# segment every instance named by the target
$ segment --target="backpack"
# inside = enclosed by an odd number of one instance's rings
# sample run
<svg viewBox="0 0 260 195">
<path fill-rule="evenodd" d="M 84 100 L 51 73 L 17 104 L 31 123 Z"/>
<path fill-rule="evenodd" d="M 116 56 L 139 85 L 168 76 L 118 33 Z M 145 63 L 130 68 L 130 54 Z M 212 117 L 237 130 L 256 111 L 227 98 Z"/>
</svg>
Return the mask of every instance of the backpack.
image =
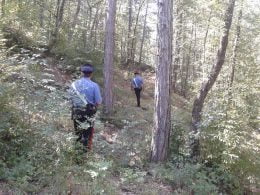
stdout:
<svg viewBox="0 0 260 195">
<path fill-rule="evenodd" d="M 84 106 L 82 107 L 77 107 L 73 106 L 72 109 L 72 119 L 75 120 L 83 118 L 85 116 L 92 117 L 96 114 L 97 110 L 97 107 L 95 105 L 88 103 L 85 99 L 79 92 L 76 88 L 75 85 L 75 83 L 72 83 L 72 87 L 76 93 L 77 95 L 81 100 L 84 104 Z"/>
</svg>

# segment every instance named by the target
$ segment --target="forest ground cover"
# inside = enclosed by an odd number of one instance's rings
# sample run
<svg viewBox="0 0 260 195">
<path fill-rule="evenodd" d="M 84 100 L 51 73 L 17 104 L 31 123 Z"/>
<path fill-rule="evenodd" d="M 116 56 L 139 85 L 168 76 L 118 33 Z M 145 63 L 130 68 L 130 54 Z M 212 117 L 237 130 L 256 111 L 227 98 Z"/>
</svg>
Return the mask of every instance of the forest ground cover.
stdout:
<svg viewBox="0 0 260 195">
<path fill-rule="evenodd" d="M 189 194 L 193 193 L 198 194 L 225 192 L 240 193 L 239 184 L 219 167 L 209 176 L 210 171 L 201 165 L 195 165 L 182 163 L 184 157 L 178 154 L 177 148 L 182 146 L 185 140 L 177 139 L 178 136 L 184 139 L 185 130 L 189 129 L 190 109 L 190 102 L 177 95 L 173 95 L 173 118 L 175 133 L 172 149 L 175 156 L 176 166 L 171 163 L 164 165 L 155 165 L 148 162 L 150 149 L 151 131 L 153 120 L 153 83 L 154 73 L 149 70 L 143 74 L 146 84 L 142 100 L 144 109 L 135 107 L 135 96 L 130 90 L 131 71 L 117 68 L 115 72 L 115 113 L 109 117 L 98 114 L 95 128 L 94 145 L 93 151 L 87 154 L 83 154 L 75 148 L 75 139 L 70 118 L 70 110 L 66 95 L 66 91 L 71 81 L 79 75 L 62 71 L 64 66 L 69 67 L 64 60 L 41 55 L 44 48 L 35 48 L 35 51 L 23 47 L 15 49 L 11 47 L 2 47 L 1 56 L 1 129 L 1 140 L 6 141 L 1 143 L 1 153 L 5 156 L 0 158 L 1 186 L 1 193 L 18 194 L 34 193 L 43 194 L 171 194 L 175 193 Z M 95 79 L 102 85 L 101 73 L 97 72 Z M 2 37 L 3 46 L 8 40 Z"/>
<path fill-rule="evenodd" d="M 72 123 L 70 119 L 70 112 L 69 103 L 66 98 L 66 90 L 72 77 L 58 68 L 64 62 L 41 56 L 41 52 L 35 53 L 29 49 L 19 48 L 15 54 L 12 49 L 3 47 L 1 54 L 1 74 L 1 81 L 3 85 L 1 89 L 1 106 L 5 108 L 1 112 L 2 121 L 9 115 L 12 122 L 8 128 L 13 128 L 13 131 L 6 131 L 1 140 L 6 140 L 6 144 L 11 140 L 12 144 L 6 145 L 1 149 L 5 152 L 10 152 L 1 161 L 1 193 L 14 194 L 25 193 L 54 194 L 64 193 L 79 194 L 149 194 L 161 191 L 165 194 L 170 194 L 172 190 L 170 186 L 158 181 L 148 174 L 144 164 L 148 158 L 148 154 L 152 120 L 152 85 L 147 85 L 143 102 L 145 110 L 135 107 L 135 95 L 130 90 L 129 80 L 122 77 L 125 71 L 117 69 L 116 78 L 116 112 L 113 117 L 103 118 L 98 114 L 95 128 L 94 145 L 93 151 L 87 154 L 82 154 L 75 149 L 75 140 Z M 2 37 L 3 44 L 7 40 Z M 2 101 L 5 97 L 6 102 Z"/>
</svg>

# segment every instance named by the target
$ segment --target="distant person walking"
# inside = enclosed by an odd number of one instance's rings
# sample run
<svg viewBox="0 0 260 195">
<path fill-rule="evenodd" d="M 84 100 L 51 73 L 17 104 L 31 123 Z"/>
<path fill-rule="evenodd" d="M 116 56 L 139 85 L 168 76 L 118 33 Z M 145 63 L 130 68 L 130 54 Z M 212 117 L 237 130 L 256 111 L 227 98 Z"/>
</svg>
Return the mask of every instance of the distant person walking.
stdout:
<svg viewBox="0 0 260 195">
<path fill-rule="evenodd" d="M 134 90 L 135 92 L 135 93 L 137 100 L 137 107 L 140 107 L 140 104 L 141 92 L 143 89 L 143 83 L 144 85 L 143 79 L 140 75 L 139 71 L 135 71 L 134 74 L 135 75 L 131 82 L 131 90 Z"/>
<path fill-rule="evenodd" d="M 93 66 L 90 64 L 86 64 L 81 67 L 82 77 L 72 83 L 70 90 L 71 99 L 72 105 L 72 119 L 74 123 L 74 127 L 76 134 L 78 137 L 77 141 L 81 142 L 85 146 L 84 149 L 92 149 L 92 142 L 94 130 L 95 113 L 96 113 L 98 105 L 100 105 L 102 101 L 100 89 L 97 83 L 91 81 L 92 74 L 94 70 Z"/>
</svg>

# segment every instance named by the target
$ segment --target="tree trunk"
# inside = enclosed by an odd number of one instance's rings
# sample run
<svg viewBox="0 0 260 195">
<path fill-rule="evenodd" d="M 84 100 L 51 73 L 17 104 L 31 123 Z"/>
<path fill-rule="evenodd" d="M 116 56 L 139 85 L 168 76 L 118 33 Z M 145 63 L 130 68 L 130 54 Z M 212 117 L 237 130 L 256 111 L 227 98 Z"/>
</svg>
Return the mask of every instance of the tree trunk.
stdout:
<svg viewBox="0 0 260 195">
<path fill-rule="evenodd" d="M 127 44 L 127 52 L 126 63 L 127 65 L 130 61 L 131 57 L 131 46 L 130 48 L 131 42 L 131 38 L 132 22 L 132 6 L 133 2 L 132 1 L 134 0 L 128 0 L 128 29 Z"/>
<path fill-rule="evenodd" d="M 185 99 L 187 96 L 187 90 L 188 80 L 190 72 L 189 70 L 190 70 L 191 53 L 193 42 L 192 40 L 193 36 L 194 29 L 194 25 L 192 25 L 192 29 L 190 43 L 188 53 L 188 55 L 186 55 L 186 61 L 185 72 L 185 76 L 182 82 L 182 86 L 181 93 Z"/>
<path fill-rule="evenodd" d="M 45 1 L 43 0 L 40 2 L 39 15 L 39 23 L 41 28 L 45 27 L 44 26 L 44 17 L 45 5 Z"/>
<path fill-rule="evenodd" d="M 140 12 L 144 2 L 144 0 L 143 0 L 140 5 L 138 10 L 135 23 L 135 27 L 134 28 L 132 41 L 131 46 L 131 51 L 130 49 L 131 53 L 130 58 L 132 63 L 135 64 L 135 56 L 136 44 L 136 40 L 137 28 L 139 20 Z"/>
<path fill-rule="evenodd" d="M 195 22 L 194 31 L 194 45 L 193 54 L 194 58 L 193 59 L 195 63 L 197 61 L 197 47 L 196 49 L 197 45 L 197 26 Z M 195 64 L 194 62 L 192 65 L 192 81 L 194 82 L 196 80 L 197 76 L 196 71 Z"/>
<path fill-rule="evenodd" d="M 88 52 L 91 50 L 90 45 L 88 38 L 90 34 L 91 24 L 92 18 L 92 14 L 93 8 L 91 7 L 89 7 L 89 10 L 87 16 L 87 24 L 85 32 L 86 39 L 85 37 L 86 41 L 86 44 L 85 42 L 86 47 L 85 50 L 86 48 Z"/>
<path fill-rule="evenodd" d="M 211 9 L 207 23 L 207 26 L 205 35 L 203 43 L 203 63 L 202 64 L 206 63 L 205 62 L 206 54 L 206 46 L 208 34 L 209 29 L 210 25 L 210 23 L 212 15 L 212 11 Z"/>
<path fill-rule="evenodd" d="M 177 86 L 178 74 L 178 70 L 180 67 L 180 56 L 182 35 L 183 15 L 183 10 L 180 9 L 180 6 L 182 5 L 178 5 L 177 10 L 177 17 L 176 34 L 175 46 L 174 53 L 174 60 L 172 74 L 172 88 L 175 93 L 177 92 Z"/>
<path fill-rule="evenodd" d="M 121 29 L 121 33 L 120 48 L 120 63 L 123 63 L 121 64 L 125 63 L 125 48 L 124 50 L 125 46 L 124 32 L 125 34 L 124 28 Z"/>
<path fill-rule="evenodd" d="M 151 161 L 156 162 L 167 160 L 166 159 L 168 155 L 169 140 L 171 124 L 170 115 L 170 72 L 172 53 L 171 33 L 172 33 L 171 27 L 172 27 L 171 21 L 172 17 L 171 18 L 172 11 L 171 13 L 172 0 L 158 0 L 158 29 L 158 63 L 156 68 L 155 91 L 155 107 L 154 122 L 154 126 L 151 145 Z"/>
<path fill-rule="evenodd" d="M 6 1 L 4 0 L 2 0 L 1 5 L 1 16 L 4 17 L 5 15 L 5 5 Z"/>
<path fill-rule="evenodd" d="M 233 84 L 235 72 L 235 69 L 237 57 L 237 52 L 239 44 L 240 39 L 241 27 L 240 25 L 242 17 L 242 8 L 239 12 L 239 14 L 237 24 L 236 31 L 236 35 L 234 43 L 233 51 L 232 62 L 232 67 L 230 79 L 229 86 L 229 90 L 231 89 Z"/>
<path fill-rule="evenodd" d="M 52 33 L 51 38 L 49 45 L 49 47 L 51 50 L 56 43 L 57 43 L 58 35 L 63 19 L 64 11 L 65 4 L 66 0 L 57 0 L 57 1 L 56 18 L 54 30 Z"/>
<path fill-rule="evenodd" d="M 228 41 L 229 31 L 231 26 L 234 8 L 235 4 L 235 0 L 229 0 L 229 2 L 225 15 L 224 31 L 223 35 L 221 39 L 220 47 L 217 53 L 216 62 L 213 66 L 207 80 L 206 81 L 202 83 L 199 93 L 195 99 L 193 105 L 192 116 L 191 131 L 190 144 L 191 150 L 191 157 L 195 159 L 193 160 L 198 160 L 198 158 L 200 154 L 200 146 L 199 142 L 200 130 L 200 126 L 203 106 L 206 98 L 208 94 L 215 82 L 225 61 L 225 56 L 228 43 Z"/>
<path fill-rule="evenodd" d="M 87 2 L 87 5 L 89 9 L 86 8 L 86 5 L 84 5 L 84 9 L 82 9 L 83 11 L 84 23 L 83 21 L 84 25 L 85 28 L 82 33 L 83 41 L 83 46 L 86 51 L 87 47 L 87 34 L 89 22 L 89 15 L 90 17 L 89 11 L 91 11 L 91 7 L 88 6 L 90 6 L 88 2 L 89 1 L 85 1 Z"/>
<path fill-rule="evenodd" d="M 74 16 L 73 21 L 71 25 L 71 28 L 68 35 L 68 42 L 71 42 L 75 29 L 78 19 L 78 16 L 80 12 L 81 6 L 81 0 L 77 0 L 77 6 L 76 11 Z"/>
<path fill-rule="evenodd" d="M 240 25 L 242 17 L 242 7 L 239 12 L 237 24 L 236 29 L 236 34 L 234 42 L 232 58 L 231 67 L 230 79 L 228 85 L 228 99 L 226 113 L 226 118 L 228 118 L 228 111 L 229 111 L 231 107 L 232 95 L 232 90 L 234 79 L 235 73 L 235 69 L 237 58 L 237 52 L 239 44 L 240 39 L 241 27 Z"/>
<path fill-rule="evenodd" d="M 143 48 L 145 38 L 146 30 L 147 22 L 147 18 L 148 8 L 149 4 L 147 3 L 145 14 L 143 29 L 141 43 L 140 50 L 139 63 L 140 66 L 142 62 Z"/>
<path fill-rule="evenodd" d="M 92 41 L 93 36 L 94 32 L 94 31 L 98 17 L 99 9 L 97 6 L 96 11 L 94 16 L 94 20 L 93 20 L 90 32 L 89 41 Z"/>
<path fill-rule="evenodd" d="M 108 8 L 106 22 L 105 46 L 104 67 L 103 73 L 104 75 L 104 113 L 107 114 L 111 113 L 113 106 L 113 95 L 112 91 L 113 85 L 113 69 L 114 49 L 114 42 L 115 26 L 116 6 L 116 0 L 108 0 Z"/>
<path fill-rule="evenodd" d="M 101 14 L 98 14 L 100 15 L 96 15 L 98 16 L 95 22 L 95 23 L 93 31 L 94 32 L 93 35 L 94 33 L 94 38 L 93 43 L 94 49 L 96 49 L 97 43 L 97 34 L 101 34 L 100 33 L 98 30 L 99 21 L 102 21 L 101 16 Z"/>
</svg>

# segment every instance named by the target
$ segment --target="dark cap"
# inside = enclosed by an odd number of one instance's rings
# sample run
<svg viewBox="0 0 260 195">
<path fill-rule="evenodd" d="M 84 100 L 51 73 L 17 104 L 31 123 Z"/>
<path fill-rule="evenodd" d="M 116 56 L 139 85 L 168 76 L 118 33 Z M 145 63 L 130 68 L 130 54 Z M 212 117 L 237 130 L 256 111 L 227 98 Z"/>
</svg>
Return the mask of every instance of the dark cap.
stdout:
<svg viewBox="0 0 260 195">
<path fill-rule="evenodd" d="M 136 70 L 135 69 L 134 74 L 139 74 L 139 72 L 140 71 Z"/>
<path fill-rule="evenodd" d="M 93 66 L 90 64 L 86 64 L 82 66 L 81 67 L 81 72 L 88 73 L 92 73 L 94 70 Z"/>
</svg>

